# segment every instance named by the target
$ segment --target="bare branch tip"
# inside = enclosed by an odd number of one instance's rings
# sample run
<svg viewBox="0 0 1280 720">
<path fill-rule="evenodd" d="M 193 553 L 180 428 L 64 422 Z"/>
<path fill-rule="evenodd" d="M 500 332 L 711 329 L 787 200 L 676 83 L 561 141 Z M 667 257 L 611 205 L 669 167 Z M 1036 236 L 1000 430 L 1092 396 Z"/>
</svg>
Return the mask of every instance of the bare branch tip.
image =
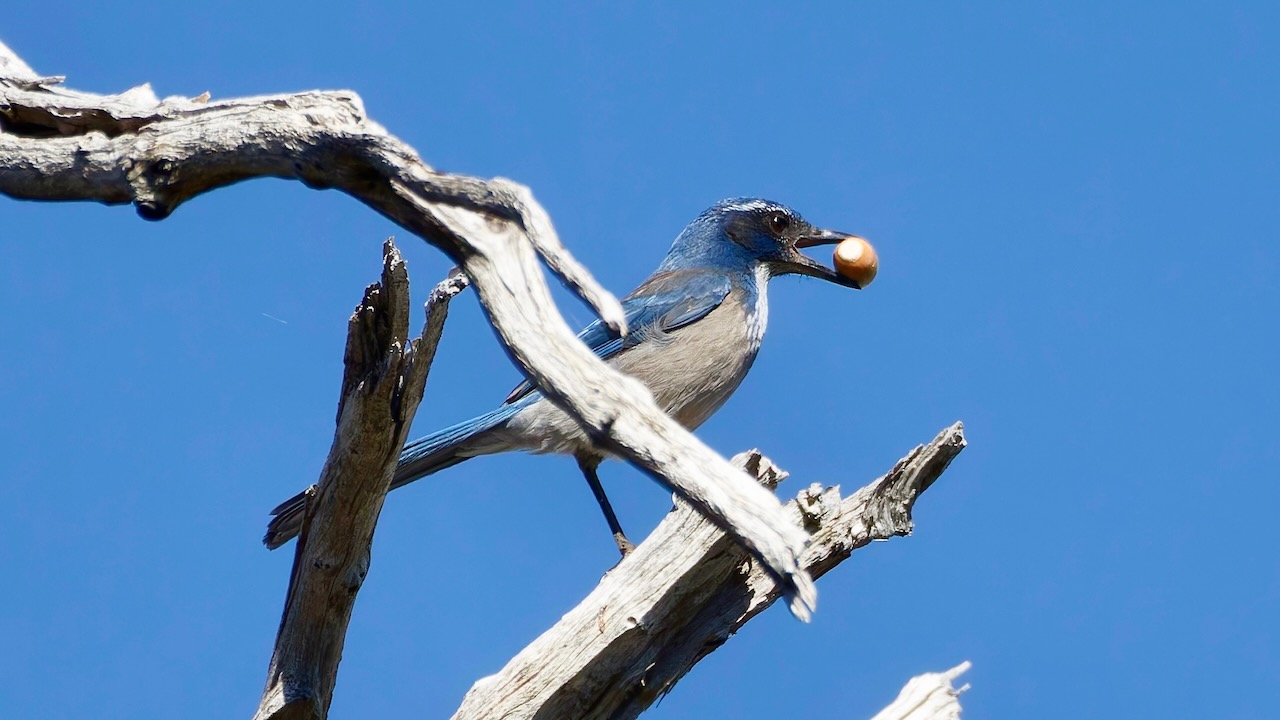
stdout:
<svg viewBox="0 0 1280 720">
<path fill-rule="evenodd" d="M 438 283 L 432 290 L 424 307 L 429 316 L 433 306 L 449 300 L 459 294 L 470 285 L 470 279 L 461 269 L 455 266 L 451 269 L 446 278 Z"/>
<path fill-rule="evenodd" d="M 965 660 L 956 666 L 944 672 L 943 674 L 949 682 L 952 681 L 972 668 L 972 661 Z M 958 693 L 964 692 L 971 687 L 967 684 L 955 691 Z"/>
<path fill-rule="evenodd" d="M 796 619 L 803 623 L 811 623 L 812 615 L 816 610 L 817 596 L 816 586 L 807 572 L 798 568 L 791 574 L 790 579 L 793 587 L 786 595 L 789 610 Z"/>
<path fill-rule="evenodd" d="M 406 264 L 400 251 L 394 240 L 394 237 L 389 237 L 384 241 L 383 248 L 383 257 L 384 275 L 389 271 L 399 268 L 404 268 Z"/>
</svg>

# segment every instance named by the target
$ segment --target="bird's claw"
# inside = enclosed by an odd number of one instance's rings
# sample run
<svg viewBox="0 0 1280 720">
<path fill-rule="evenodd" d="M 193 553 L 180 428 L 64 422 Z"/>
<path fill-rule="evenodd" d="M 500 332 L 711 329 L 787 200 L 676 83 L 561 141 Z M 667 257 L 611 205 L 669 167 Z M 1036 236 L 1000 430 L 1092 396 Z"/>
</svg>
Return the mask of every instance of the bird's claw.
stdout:
<svg viewBox="0 0 1280 720">
<path fill-rule="evenodd" d="M 614 533 L 614 538 L 621 555 L 625 559 L 633 550 L 634 552 L 636 546 L 630 541 L 626 537 L 623 533 L 619 532 Z"/>
</svg>

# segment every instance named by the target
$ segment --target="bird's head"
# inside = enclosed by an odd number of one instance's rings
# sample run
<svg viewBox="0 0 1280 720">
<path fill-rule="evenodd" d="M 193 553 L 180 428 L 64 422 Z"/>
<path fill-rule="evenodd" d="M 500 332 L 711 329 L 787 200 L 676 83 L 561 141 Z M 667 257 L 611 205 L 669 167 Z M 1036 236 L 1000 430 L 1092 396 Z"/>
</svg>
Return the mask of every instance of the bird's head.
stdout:
<svg viewBox="0 0 1280 720">
<path fill-rule="evenodd" d="M 770 275 L 799 274 L 819 278 L 845 286 L 860 289 L 869 279 L 862 282 L 846 277 L 805 255 L 800 249 L 820 245 L 834 245 L 853 237 L 845 233 L 817 228 L 791 209 L 779 203 L 755 198 L 737 198 L 720 201 L 705 211 L 685 228 L 674 244 L 664 265 L 721 264 L 746 262 L 766 267 Z"/>
</svg>

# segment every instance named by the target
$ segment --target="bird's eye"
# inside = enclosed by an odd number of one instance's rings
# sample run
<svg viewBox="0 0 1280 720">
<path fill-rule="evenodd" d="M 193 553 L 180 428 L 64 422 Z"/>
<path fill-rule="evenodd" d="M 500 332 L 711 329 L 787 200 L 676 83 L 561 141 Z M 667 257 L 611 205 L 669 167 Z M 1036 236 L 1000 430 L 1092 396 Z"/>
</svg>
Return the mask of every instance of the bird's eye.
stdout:
<svg viewBox="0 0 1280 720">
<path fill-rule="evenodd" d="M 776 212 L 770 214 L 766 219 L 766 223 L 769 229 L 776 235 L 781 235 L 790 225 L 790 219 L 785 213 Z"/>
</svg>

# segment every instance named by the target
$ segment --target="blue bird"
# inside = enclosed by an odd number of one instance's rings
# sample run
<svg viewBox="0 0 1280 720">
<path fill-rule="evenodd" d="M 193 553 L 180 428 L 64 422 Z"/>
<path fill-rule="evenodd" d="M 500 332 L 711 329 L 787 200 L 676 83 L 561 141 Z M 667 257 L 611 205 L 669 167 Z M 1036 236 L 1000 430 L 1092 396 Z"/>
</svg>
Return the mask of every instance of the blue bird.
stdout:
<svg viewBox="0 0 1280 720">
<path fill-rule="evenodd" d="M 645 382 L 660 407 L 684 426 L 693 431 L 718 410 L 741 383 L 756 358 L 767 324 L 766 286 L 771 277 L 787 274 L 807 275 L 857 289 L 872 276 L 847 278 L 802 254 L 799 248 L 839 243 L 853 236 L 814 227 L 786 206 L 760 199 L 742 198 L 719 201 L 682 230 L 658 269 L 622 302 L 630 331 L 620 338 L 597 320 L 579 333 L 579 339 L 618 370 Z M 403 450 L 390 487 L 394 489 L 474 457 L 515 450 L 573 455 L 590 485 L 623 556 L 631 549 L 599 482 L 596 470 L 605 456 L 571 418 L 525 381 L 497 409 L 409 443 Z M 306 498 L 301 493 L 275 508 L 263 543 L 274 550 L 299 533 Z"/>
</svg>

